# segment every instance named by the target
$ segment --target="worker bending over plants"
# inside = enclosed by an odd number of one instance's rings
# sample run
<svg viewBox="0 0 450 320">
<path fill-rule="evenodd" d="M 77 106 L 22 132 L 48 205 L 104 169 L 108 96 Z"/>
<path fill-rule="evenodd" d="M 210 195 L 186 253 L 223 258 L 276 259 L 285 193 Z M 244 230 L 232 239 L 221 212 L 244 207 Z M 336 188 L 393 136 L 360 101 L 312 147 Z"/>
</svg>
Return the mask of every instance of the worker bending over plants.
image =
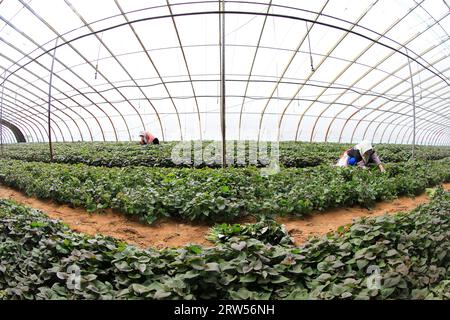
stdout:
<svg viewBox="0 0 450 320">
<path fill-rule="evenodd" d="M 369 166 L 374 164 L 379 168 L 381 172 L 385 172 L 385 168 L 383 166 L 379 157 L 375 151 L 370 141 L 364 140 L 364 141 L 345 151 L 337 162 L 336 166 L 344 167 L 349 166 L 353 166 L 357 165 L 358 167 L 366 169 Z"/>
<path fill-rule="evenodd" d="M 141 140 L 140 139 L 140 144 L 143 145 L 155 144 L 159 144 L 159 139 L 157 138 L 148 131 L 141 131 L 139 135 Z"/>
</svg>

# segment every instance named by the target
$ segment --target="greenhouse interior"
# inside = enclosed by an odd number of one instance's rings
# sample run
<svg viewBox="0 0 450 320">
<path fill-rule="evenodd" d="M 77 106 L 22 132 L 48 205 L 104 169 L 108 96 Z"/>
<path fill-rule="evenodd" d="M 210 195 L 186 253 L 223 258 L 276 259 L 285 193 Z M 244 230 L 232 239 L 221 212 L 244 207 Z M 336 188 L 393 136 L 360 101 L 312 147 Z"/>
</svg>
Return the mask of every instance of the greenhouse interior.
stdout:
<svg viewBox="0 0 450 320">
<path fill-rule="evenodd" d="M 0 300 L 198 300 L 189 307 L 175 304 L 171 314 L 218 318 L 219 307 L 202 309 L 199 301 L 252 300 L 252 304 L 222 309 L 225 314 L 268 317 L 282 314 L 282 300 L 450 300 L 450 0 L 203 0 L 0 0 Z"/>
</svg>

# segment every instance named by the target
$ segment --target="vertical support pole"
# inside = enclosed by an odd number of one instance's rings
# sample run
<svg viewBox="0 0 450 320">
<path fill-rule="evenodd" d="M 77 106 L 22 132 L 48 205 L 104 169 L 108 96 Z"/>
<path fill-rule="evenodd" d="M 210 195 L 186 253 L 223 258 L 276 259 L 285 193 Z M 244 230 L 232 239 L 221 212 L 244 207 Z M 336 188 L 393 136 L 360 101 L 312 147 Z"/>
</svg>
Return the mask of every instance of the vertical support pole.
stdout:
<svg viewBox="0 0 450 320">
<path fill-rule="evenodd" d="M 225 78 L 226 74 L 225 61 L 226 60 L 225 53 L 225 0 L 222 0 L 222 9 L 223 13 L 222 20 L 222 108 L 221 106 L 222 112 L 222 145 L 223 153 L 222 151 L 223 162 L 223 166 L 226 167 L 226 95 Z"/>
<path fill-rule="evenodd" d="M 220 9 L 221 13 L 219 15 L 220 31 L 220 76 L 221 74 L 220 81 L 220 125 L 222 133 L 222 168 L 225 168 L 227 164 L 227 154 L 226 156 L 227 148 L 226 137 L 226 133 L 225 108 L 225 0 L 220 0 Z"/>
<path fill-rule="evenodd" d="M 3 75 L 2 87 L 0 101 L 0 142 L 1 156 L 3 156 L 3 151 L 4 153 L 3 146 L 3 100 L 4 90 L 6 75 L 6 69 Z"/>
<path fill-rule="evenodd" d="M 414 159 L 415 155 L 416 134 L 416 111 L 415 96 L 413 79 L 410 61 L 410 60 L 407 48 L 406 51 L 408 58 L 408 64 L 410 75 L 411 89 L 412 93 L 413 107 L 413 134 L 412 153 L 412 159 Z"/>
<path fill-rule="evenodd" d="M 222 167 L 226 167 L 226 131 L 225 108 L 225 104 L 226 100 L 225 98 L 226 94 L 225 87 L 225 0 L 220 0 L 220 11 L 222 12 L 219 16 L 219 20 L 221 17 L 220 30 L 220 47 L 221 51 L 220 55 L 221 71 L 221 88 L 220 92 L 221 96 L 220 115 L 221 130 L 222 140 Z"/>
<path fill-rule="evenodd" d="M 53 148 L 52 144 L 51 127 L 51 97 L 52 85 L 53 73 L 55 57 L 57 44 L 58 44 L 58 37 L 55 42 L 55 48 L 53 51 L 51 68 L 50 73 L 49 83 L 48 98 L 48 132 L 49 144 L 50 162 L 53 162 Z"/>
</svg>

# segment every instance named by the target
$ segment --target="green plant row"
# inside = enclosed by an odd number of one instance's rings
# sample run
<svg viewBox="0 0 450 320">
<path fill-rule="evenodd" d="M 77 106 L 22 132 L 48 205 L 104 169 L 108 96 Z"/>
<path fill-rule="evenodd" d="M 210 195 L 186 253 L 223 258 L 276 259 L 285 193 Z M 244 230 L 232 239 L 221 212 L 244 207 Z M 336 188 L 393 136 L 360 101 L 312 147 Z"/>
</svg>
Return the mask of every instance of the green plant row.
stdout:
<svg viewBox="0 0 450 320">
<path fill-rule="evenodd" d="M 221 166 L 219 162 L 207 157 L 203 157 L 194 151 L 195 142 L 191 143 L 192 150 L 188 152 L 188 157 L 180 163 L 172 161 L 172 151 L 179 142 L 165 142 L 157 146 L 141 146 L 136 143 L 125 142 L 117 143 L 104 142 L 88 143 L 80 142 L 76 143 L 54 143 L 54 162 L 71 164 L 82 163 L 95 166 L 122 167 L 135 165 L 155 167 L 212 167 L 216 168 Z M 279 160 L 281 165 L 285 167 L 306 167 L 334 163 L 345 150 L 349 148 L 351 144 L 288 142 L 280 142 L 279 149 Z M 3 158 L 30 161 L 50 162 L 48 145 L 43 143 L 7 144 L 3 151 Z M 409 160 L 411 156 L 411 146 L 401 145 L 389 145 L 385 144 L 375 146 L 383 162 L 400 162 Z M 228 163 L 233 162 L 232 166 L 245 166 L 252 164 L 259 166 L 265 166 L 268 159 L 262 154 L 254 159 L 250 159 L 248 151 L 252 148 L 248 141 L 245 145 L 245 162 L 240 164 L 237 160 L 238 150 L 237 142 L 229 140 L 228 145 L 235 147 L 227 153 L 235 155 L 229 157 Z M 450 157 L 450 147 L 438 147 L 418 146 L 415 153 L 416 159 L 421 160 L 435 160 Z M 211 145 L 212 141 L 206 141 L 200 144 L 203 151 L 207 154 L 205 150 Z"/>
<path fill-rule="evenodd" d="M 312 239 L 301 247 L 275 244 L 237 233 L 224 241 L 218 241 L 214 247 L 206 248 L 193 244 L 179 249 L 145 250 L 126 245 L 112 238 L 100 236 L 91 237 L 73 232 L 64 225 L 45 216 L 42 212 L 18 205 L 10 201 L 0 200 L 0 299 L 449 299 L 450 193 L 445 193 L 440 189 L 430 204 L 421 206 L 409 213 L 360 219 L 325 237 Z"/>
<path fill-rule="evenodd" d="M 275 220 L 263 217 L 257 223 L 237 224 L 231 224 L 223 223 L 214 225 L 206 238 L 211 241 L 216 243 L 229 241 L 233 238 L 238 237 L 242 240 L 255 239 L 272 244 L 281 245 L 290 245 L 294 244 L 292 237 L 288 233 L 283 225 L 278 224 Z"/>
<path fill-rule="evenodd" d="M 301 215 L 307 214 L 314 210 L 322 210 L 333 207 L 351 206 L 355 204 L 370 207 L 378 200 L 392 199 L 399 195 L 415 195 L 424 191 L 426 187 L 450 180 L 450 159 L 444 159 L 439 161 L 398 163 L 394 165 L 388 165 L 386 174 L 375 169 L 364 170 L 357 168 L 340 168 L 329 166 L 320 166 L 308 168 L 290 168 L 282 169 L 276 174 L 265 176 L 261 174 L 263 169 L 253 168 L 202 169 L 190 168 L 152 168 L 140 167 L 110 168 L 82 165 L 50 164 L 12 160 L 0 160 L 0 183 L 25 191 L 28 195 L 86 208 L 90 212 L 111 208 L 150 223 L 161 217 L 173 217 L 189 220 L 229 221 L 245 215 L 265 216 L 290 214 Z"/>
</svg>

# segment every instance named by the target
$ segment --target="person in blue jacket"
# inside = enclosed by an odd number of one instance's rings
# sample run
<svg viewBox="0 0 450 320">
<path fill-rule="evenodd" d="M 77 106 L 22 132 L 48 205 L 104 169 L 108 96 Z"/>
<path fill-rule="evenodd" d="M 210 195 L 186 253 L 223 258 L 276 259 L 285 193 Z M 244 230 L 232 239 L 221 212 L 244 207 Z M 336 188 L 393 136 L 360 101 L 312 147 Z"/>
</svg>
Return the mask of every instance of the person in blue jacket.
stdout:
<svg viewBox="0 0 450 320">
<path fill-rule="evenodd" d="M 341 167 L 350 166 L 357 166 L 361 168 L 367 168 L 369 164 L 374 164 L 379 168 L 381 172 L 385 172 L 385 168 L 384 168 L 378 155 L 375 151 L 370 141 L 364 140 L 364 141 L 345 151 L 340 158 L 336 166 L 343 166 Z"/>
</svg>

